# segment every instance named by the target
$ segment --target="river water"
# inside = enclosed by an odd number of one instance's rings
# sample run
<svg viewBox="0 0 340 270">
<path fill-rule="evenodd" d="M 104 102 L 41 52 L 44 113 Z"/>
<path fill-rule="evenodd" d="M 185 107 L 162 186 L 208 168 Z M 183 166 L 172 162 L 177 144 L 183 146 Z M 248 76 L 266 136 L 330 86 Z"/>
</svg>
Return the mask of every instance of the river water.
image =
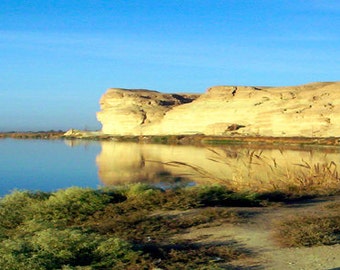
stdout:
<svg viewBox="0 0 340 270">
<path fill-rule="evenodd" d="M 145 182 L 164 187 L 182 185 L 216 183 L 221 184 L 236 183 L 243 186 L 252 184 L 273 185 L 292 176 L 294 171 L 299 170 L 304 175 L 313 173 L 313 170 L 322 170 L 325 166 L 331 170 L 339 172 L 340 162 L 340 147 L 307 147 L 253 148 L 249 146 L 232 145 L 216 147 L 176 146 L 166 145 L 87 141 L 49 140 L 28 140 L 0 139 L 0 197 L 16 189 L 23 190 L 35 190 L 52 191 L 73 186 L 89 187 L 93 188 L 139 182 Z"/>
</svg>

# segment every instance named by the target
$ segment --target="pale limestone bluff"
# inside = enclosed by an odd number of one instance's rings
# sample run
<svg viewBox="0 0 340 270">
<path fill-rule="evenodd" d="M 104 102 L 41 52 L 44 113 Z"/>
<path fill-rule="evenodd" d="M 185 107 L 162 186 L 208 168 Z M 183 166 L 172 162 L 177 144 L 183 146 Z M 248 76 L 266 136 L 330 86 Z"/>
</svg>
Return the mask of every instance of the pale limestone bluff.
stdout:
<svg viewBox="0 0 340 270">
<path fill-rule="evenodd" d="M 149 130 L 156 126 L 155 131 L 157 129 L 167 112 L 176 106 L 190 102 L 199 96 L 193 94 L 189 95 L 167 94 L 160 93 L 156 91 L 144 90 L 137 90 L 113 88 L 108 90 L 102 97 L 100 101 L 101 111 L 97 113 L 97 118 L 103 125 L 102 131 L 106 134 L 129 135 L 136 135 L 149 134 L 148 130 Z"/>
<path fill-rule="evenodd" d="M 203 95 L 185 95 L 163 94 L 155 91 L 139 90 L 109 89 L 101 99 L 101 111 L 96 115 L 103 127 L 102 131 L 106 134 L 125 135 L 161 135 L 184 134 L 227 135 L 293 136 L 320 137 L 340 136 L 340 82 L 324 82 L 288 87 L 266 87 L 222 86 L 211 87 Z"/>
</svg>

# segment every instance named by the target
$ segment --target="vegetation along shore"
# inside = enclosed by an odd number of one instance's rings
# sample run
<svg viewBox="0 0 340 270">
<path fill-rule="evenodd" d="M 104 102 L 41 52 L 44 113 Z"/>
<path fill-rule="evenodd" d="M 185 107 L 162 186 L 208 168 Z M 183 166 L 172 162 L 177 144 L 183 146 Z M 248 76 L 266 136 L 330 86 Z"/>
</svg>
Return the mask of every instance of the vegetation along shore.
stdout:
<svg viewBox="0 0 340 270">
<path fill-rule="evenodd" d="M 332 191 L 327 203 L 317 199 L 317 194 L 277 191 L 268 192 L 234 191 L 219 185 L 190 187 L 166 190 L 142 184 L 95 190 L 75 187 L 50 193 L 42 192 L 15 191 L 0 200 L 0 269 L 246 269 L 268 263 L 258 254 L 259 250 L 253 249 L 245 243 L 232 236 L 233 230 L 247 226 L 250 234 L 259 218 L 269 221 L 268 216 L 275 214 L 275 225 L 263 230 L 263 235 L 270 240 L 262 239 L 262 243 L 273 242 L 274 250 L 292 247 L 317 247 L 321 245 L 339 245 L 340 221 L 340 211 L 339 188 Z M 299 206 L 308 203 L 323 210 L 313 214 L 288 215 L 279 217 L 276 215 L 289 211 L 290 207 Z M 198 237 L 194 232 L 200 232 Z"/>
<path fill-rule="evenodd" d="M 0 133 L 0 138 L 25 139 L 72 139 L 97 140 L 129 142 L 152 143 L 168 144 L 199 145 L 213 145 L 236 144 L 261 145 L 263 146 L 268 145 L 340 145 L 340 137 L 282 137 L 260 136 L 240 136 L 236 135 L 230 136 L 211 136 L 196 134 L 198 135 L 175 135 L 133 136 L 121 136 L 105 134 L 99 131 L 85 131 L 72 129 L 66 132 L 64 131 L 49 131 L 27 132 L 4 132 Z"/>
</svg>

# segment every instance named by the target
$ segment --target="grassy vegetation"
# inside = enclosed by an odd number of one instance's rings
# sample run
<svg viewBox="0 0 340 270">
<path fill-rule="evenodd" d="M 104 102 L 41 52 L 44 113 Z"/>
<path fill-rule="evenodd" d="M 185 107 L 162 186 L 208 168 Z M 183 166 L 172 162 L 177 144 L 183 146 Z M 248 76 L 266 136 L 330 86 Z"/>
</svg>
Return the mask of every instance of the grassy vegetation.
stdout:
<svg viewBox="0 0 340 270">
<path fill-rule="evenodd" d="M 320 209 L 320 213 L 318 214 L 307 215 L 307 214 L 300 216 L 288 217 L 282 221 L 278 222 L 276 225 L 276 229 L 274 233 L 274 238 L 280 245 L 288 247 L 313 246 L 318 245 L 325 245 L 340 244 L 340 203 L 330 203 L 323 208 L 325 209 Z"/>
<path fill-rule="evenodd" d="M 291 196 L 280 192 L 274 193 L 236 192 L 220 185 L 190 187 L 165 190 L 144 184 L 135 184 L 126 186 L 96 190 L 75 187 L 51 193 L 39 192 L 16 191 L 0 199 L 0 269 L 178 269 L 219 269 L 219 263 L 226 263 L 249 255 L 249 251 L 241 248 L 239 244 L 232 239 L 225 244 L 202 244 L 186 240 L 176 240 L 176 235 L 184 233 L 193 228 L 215 226 L 227 223 L 238 223 L 247 222 L 247 213 L 238 207 L 243 206 L 249 207 L 269 205 L 270 201 L 291 201 Z M 327 204 L 323 215 L 294 217 L 281 222 L 276 227 L 275 237 L 281 245 L 288 246 L 328 244 L 339 243 L 340 203 Z"/>
<path fill-rule="evenodd" d="M 273 137 L 257 136 L 247 136 L 239 134 L 218 136 L 211 136 L 202 134 L 170 135 L 146 136 L 123 136 L 104 134 L 99 133 L 101 132 L 85 131 L 79 130 L 79 134 L 64 136 L 65 131 L 58 130 L 58 131 L 50 130 L 52 131 L 24 132 L 0 132 L 0 138 L 32 139 L 58 139 L 63 138 L 74 139 L 97 140 L 113 140 L 117 141 L 140 142 L 146 143 L 169 144 L 201 145 L 219 145 L 250 144 L 254 146 L 259 145 L 280 145 L 291 146 L 298 145 L 302 146 L 307 145 L 340 145 L 340 137 Z"/>
<path fill-rule="evenodd" d="M 264 155 L 262 150 L 250 150 L 244 149 L 231 154 L 227 151 L 223 152 L 218 152 L 210 148 L 212 154 L 209 160 L 223 165 L 219 167 L 225 169 L 227 173 L 223 176 L 218 177 L 207 170 L 207 169 L 176 161 L 165 163 L 170 166 L 185 167 L 189 170 L 207 180 L 214 183 L 218 183 L 237 193 L 247 191 L 259 193 L 271 200 L 284 200 L 282 199 L 292 200 L 300 198 L 340 194 L 340 176 L 339 169 L 336 162 L 332 161 L 318 162 L 314 163 L 303 160 L 297 163 L 292 163 L 292 161 L 282 160 L 279 161 L 269 156 Z"/>
<path fill-rule="evenodd" d="M 15 139 L 58 139 L 62 138 L 62 137 L 65 132 L 60 130 L 56 131 L 52 130 L 50 131 L 24 132 L 14 132 L 16 131 L 10 132 L 0 132 L 0 139 L 8 138 Z"/>
<path fill-rule="evenodd" d="M 158 267 L 162 269 L 218 269 L 218 261 L 227 262 L 245 256 L 245 252 L 233 244 L 217 245 L 202 245 L 188 241 L 175 241 L 173 236 L 195 226 L 212 224 L 217 221 L 230 222 L 241 222 L 243 218 L 238 212 L 212 206 L 238 204 L 251 206 L 260 205 L 260 201 L 245 194 L 236 194 L 220 186 L 185 188 L 166 191 L 142 184 L 112 189 L 95 190 L 79 188 L 71 188 L 52 193 L 16 191 L 0 200 L 0 269 L 150 269 Z"/>
</svg>

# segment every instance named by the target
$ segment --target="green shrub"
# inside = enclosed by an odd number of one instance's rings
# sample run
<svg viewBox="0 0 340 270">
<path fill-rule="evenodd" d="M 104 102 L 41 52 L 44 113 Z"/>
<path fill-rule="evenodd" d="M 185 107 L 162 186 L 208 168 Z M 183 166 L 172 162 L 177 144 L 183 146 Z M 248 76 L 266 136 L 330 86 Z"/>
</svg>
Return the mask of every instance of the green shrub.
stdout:
<svg viewBox="0 0 340 270">
<path fill-rule="evenodd" d="M 0 232 L 8 229 L 12 229 L 16 227 L 22 223 L 26 219 L 32 217 L 32 205 L 47 198 L 47 196 L 41 196 L 38 194 L 46 194 L 44 193 L 36 193 L 36 194 L 26 191 L 15 191 L 8 195 L 0 199 Z"/>
<path fill-rule="evenodd" d="M 17 239 L 13 239 L 9 239 L 1 241 L 0 250 L 0 269 L 5 270 L 21 269 L 26 270 L 30 270 L 34 269 L 41 270 L 47 269 L 39 263 L 39 259 L 32 260 L 33 247 L 30 242 L 25 239 L 21 238 Z"/>
<path fill-rule="evenodd" d="M 90 215 L 99 210 L 104 208 L 112 199 L 112 195 L 97 191 L 86 188 L 71 187 L 65 190 L 60 190 L 52 194 L 44 203 L 37 205 L 34 211 L 36 220 L 45 220 L 54 222 L 65 223 L 76 223 L 86 219 L 88 215 Z"/>
<path fill-rule="evenodd" d="M 92 253 L 98 241 L 94 235 L 84 233 L 78 230 L 68 229 L 60 230 L 49 228 L 50 229 L 43 230 L 34 234 L 30 240 L 34 253 L 32 257 L 37 258 L 43 263 L 46 269 L 56 269 L 68 264 L 73 265 L 87 265 L 91 263 Z"/>
<path fill-rule="evenodd" d="M 8 270 L 19 269 L 87 269 L 127 269 L 126 266 L 136 265 L 143 260 L 140 252 L 134 250 L 132 245 L 117 238 L 107 238 L 93 233 L 89 233 L 79 230 L 69 228 L 61 230 L 48 228 L 27 237 L 17 238 L 2 241 L 0 248 L 0 269 Z"/>
<path fill-rule="evenodd" d="M 239 193 L 235 192 L 228 189 L 227 187 L 219 185 L 213 185 L 211 186 L 206 186 L 198 187 L 196 196 L 199 204 L 202 206 L 260 206 L 260 201 L 256 199 L 255 193 L 245 193 L 247 192 Z"/>
<path fill-rule="evenodd" d="M 186 187 L 163 190 L 146 184 L 139 183 L 120 188 L 120 192 L 124 194 L 128 199 L 121 205 L 122 211 L 129 211 L 132 209 L 138 210 L 139 209 L 164 209 L 168 210 L 175 209 L 188 209 L 209 206 L 259 206 L 261 201 L 257 198 L 257 194 L 244 192 L 242 193 L 231 191 L 227 187 L 220 185 L 204 186 Z"/>
<path fill-rule="evenodd" d="M 166 190 L 159 200 L 159 204 L 162 208 L 172 210 L 176 210 L 174 209 L 181 210 L 195 208 L 200 206 L 196 196 L 196 192 L 194 188 L 188 188 L 190 187 L 186 188 L 182 188 L 172 189 Z"/>
<path fill-rule="evenodd" d="M 137 183 L 135 184 L 129 185 L 125 187 L 124 194 L 128 197 L 126 198 L 146 197 L 150 197 L 159 192 L 162 190 L 151 185 L 143 183 Z"/>
<path fill-rule="evenodd" d="M 127 242 L 116 238 L 109 238 L 109 239 L 100 243 L 94 251 L 94 255 L 95 255 L 98 262 L 94 264 L 95 268 L 106 269 L 112 268 L 117 269 L 126 269 L 127 266 L 132 265 L 136 265 L 140 261 L 141 253 L 133 250 L 133 246 Z"/>
<path fill-rule="evenodd" d="M 123 212 L 143 209 L 144 210 L 148 209 L 148 210 L 160 208 L 160 203 L 162 199 L 164 191 L 162 189 L 155 187 L 151 185 L 140 183 L 125 186 L 117 188 L 117 192 L 119 192 L 126 197 L 126 201 L 121 204 L 120 208 Z"/>
</svg>

